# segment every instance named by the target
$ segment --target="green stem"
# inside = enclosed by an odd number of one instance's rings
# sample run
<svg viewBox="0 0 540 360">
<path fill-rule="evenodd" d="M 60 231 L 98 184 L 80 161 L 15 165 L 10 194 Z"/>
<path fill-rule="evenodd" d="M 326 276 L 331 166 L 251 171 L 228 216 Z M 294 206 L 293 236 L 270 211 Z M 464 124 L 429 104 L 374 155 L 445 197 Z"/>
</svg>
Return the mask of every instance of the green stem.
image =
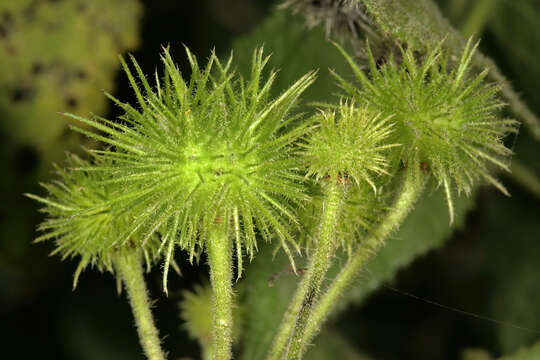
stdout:
<svg viewBox="0 0 540 360">
<path fill-rule="evenodd" d="M 134 251 L 119 253 L 115 258 L 115 266 L 124 284 L 134 316 L 140 341 L 147 358 L 151 360 L 164 360 L 165 356 L 161 348 L 158 330 L 155 326 L 150 308 L 150 303 L 144 277 L 140 254 Z"/>
<path fill-rule="evenodd" d="M 202 359 L 205 360 L 212 360 L 212 352 L 207 350 L 202 350 Z"/>
<path fill-rule="evenodd" d="M 305 332 L 303 343 L 306 344 L 311 341 L 347 289 L 356 277 L 367 261 L 373 257 L 378 249 L 389 235 L 400 226 L 424 188 L 425 180 L 425 176 L 419 171 L 414 171 L 408 170 L 405 175 L 401 190 L 395 201 L 393 208 L 389 211 L 385 218 L 369 235 L 358 247 L 317 304 L 313 311 Z"/>
<path fill-rule="evenodd" d="M 201 346 L 201 352 L 202 360 L 212 360 L 213 358 L 212 348 L 212 344 L 209 345 L 211 346 Z"/>
<path fill-rule="evenodd" d="M 299 359 L 303 352 L 303 338 L 311 313 L 312 306 L 315 301 L 329 266 L 331 257 L 333 253 L 333 239 L 343 196 L 343 191 L 337 181 L 330 181 L 326 190 L 326 198 L 323 205 L 318 241 L 312 255 L 307 269 L 304 274 L 299 286 L 287 310 L 269 355 L 268 359 L 278 360 L 289 345 L 288 359 Z"/>
<path fill-rule="evenodd" d="M 499 84 L 502 96 L 510 106 L 511 111 L 528 126 L 531 133 L 536 141 L 540 141 L 540 119 L 527 105 L 520 97 L 512 85 L 502 74 L 493 61 L 485 57 L 478 57 L 475 65 L 489 68 L 490 70 L 488 76 L 489 80 Z"/>
<path fill-rule="evenodd" d="M 524 188 L 534 195 L 540 200 L 540 178 L 532 169 L 528 167 L 520 161 L 513 158 L 511 168 L 511 178 Z"/>
<path fill-rule="evenodd" d="M 448 5 L 447 3 L 449 18 L 451 19 L 454 24 L 458 22 L 461 17 L 462 17 L 464 12 L 466 9 L 468 0 L 452 0 L 454 1 L 450 1 Z"/>
<path fill-rule="evenodd" d="M 460 29 L 462 33 L 465 37 L 476 36 L 474 37 L 479 37 L 485 26 L 489 20 L 498 4 L 498 0 L 476 0 L 472 8 L 468 13 Z"/>
<path fill-rule="evenodd" d="M 232 358 L 232 331 L 233 325 L 232 308 L 232 243 L 228 236 L 226 224 L 215 224 L 211 230 L 206 244 L 206 248 L 210 270 L 210 275 L 214 298 L 213 331 L 214 351 L 213 360 L 227 360 Z"/>
</svg>

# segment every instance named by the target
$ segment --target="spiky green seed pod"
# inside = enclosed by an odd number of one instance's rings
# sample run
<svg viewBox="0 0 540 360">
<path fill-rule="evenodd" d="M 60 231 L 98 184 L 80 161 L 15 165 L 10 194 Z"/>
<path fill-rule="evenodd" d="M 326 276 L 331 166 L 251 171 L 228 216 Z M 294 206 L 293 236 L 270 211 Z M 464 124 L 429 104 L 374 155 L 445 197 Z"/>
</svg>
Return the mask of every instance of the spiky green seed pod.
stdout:
<svg viewBox="0 0 540 360">
<path fill-rule="evenodd" d="M 302 147 L 302 154 L 308 165 L 307 175 L 316 178 L 318 185 L 313 191 L 313 200 L 300 214 L 304 227 L 299 235 L 299 241 L 308 251 L 317 240 L 320 216 L 323 212 L 325 187 L 332 183 L 338 183 L 343 201 L 335 230 L 335 246 L 342 247 L 350 252 L 353 245 L 364 232 L 368 230 L 382 209 L 381 199 L 377 195 L 377 187 L 381 176 L 387 174 L 388 162 L 386 156 L 389 150 L 399 145 L 387 143 L 393 127 L 389 117 L 385 118 L 372 112 L 367 106 L 359 108 L 354 105 L 341 102 L 338 106 L 322 111 L 314 117 L 315 130 L 310 133 Z"/>
<path fill-rule="evenodd" d="M 26 195 L 46 205 L 41 211 L 45 213 L 48 218 L 37 228 L 44 233 L 37 238 L 36 242 L 55 240 L 56 247 L 52 254 L 59 254 L 63 259 L 76 257 L 80 257 L 79 264 L 75 272 L 73 285 L 76 286 L 80 274 L 88 266 L 96 267 L 99 271 L 109 271 L 114 274 L 113 257 L 117 254 L 139 248 L 144 254 L 148 266 L 158 258 L 160 242 L 156 236 L 151 237 L 143 245 L 141 237 L 134 233 L 130 239 L 122 239 L 123 234 L 129 229 L 135 215 L 131 212 L 120 213 L 113 210 L 108 203 L 108 199 L 120 196 L 123 191 L 121 187 L 114 183 L 104 183 L 107 179 L 102 173 L 93 171 L 77 171 L 72 168 L 89 168 L 90 164 L 74 155 L 68 155 L 67 169 L 56 169 L 59 179 L 48 184 L 42 184 L 48 193 L 47 197 L 42 197 L 30 194 Z"/>
<path fill-rule="evenodd" d="M 389 144 L 387 140 L 392 131 L 393 124 L 389 121 L 389 117 L 383 118 L 381 114 L 374 113 L 367 107 L 358 108 L 353 104 L 342 103 L 334 111 L 322 111 L 316 116 L 317 128 L 302 147 L 306 148 L 303 153 L 309 165 L 308 176 L 313 176 L 318 179 L 329 177 L 331 181 L 339 181 L 343 183 L 352 182 L 359 186 L 363 183 L 368 183 L 376 194 L 376 184 L 375 177 L 387 173 L 388 162 L 385 155 L 388 149 L 398 146 L 397 144 Z"/>
<path fill-rule="evenodd" d="M 309 125 L 298 123 L 298 117 L 288 116 L 300 95 L 315 79 L 315 73 L 305 75 L 275 99 L 270 99 L 270 90 L 275 77 L 274 71 L 263 81 L 262 71 L 267 61 L 261 48 L 254 52 L 250 79 L 247 81 L 231 72 L 232 57 L 223 65 L 212 52 L 207 66 L 201 69 L 192 53 L 186 49 L 192 72 L 191 80 L 185 81 L 166 48 L 161 59 L 165 68 L 163 78 L 155 77 L 155 87 L 151 86 L 134 59 L 133 63 L 140 86 L 125 62 L 122 63 L 139 102 L 139 109 L 111 97 L 125 112 L 118 123 L 99 118 L 88 119 L 75 117 L 107 135 L 103 136 L 77 128 L 75 129 L 116 148 L 98 153 L 111 162 L 113 166 L 97 169 L 110 174 L 111 182 L 123 186 L 123 195 L 111 201 L 119 211 L 135 207 L 141 210 L 133 222 L 131 232 L 141 231 L 150 237 L 157 232 L 161 235 L 162 242 L 168 244 L 177 243 L 189 252 L 191 261 L 204 248 L 211 228 L 218 223 L 226 224 L 227 235 L 235 242 L 239 272 L 241 275 L 243 250 L 252 258 L 256 249 L 256 228 L 265 240 L 277 236 L 281 245 L 292 259 L 289 246 L 296 246 L 290 234 L 290 226 L 296 222 L 294 204 L 307 199 L 298 172 L 300 165 L 293 155 L 291 144 L 304 134 Z"/>
<path fill-rule="evenodd" d="M 471 70 L 471 60 L 478 44 L 472 46 L 470 40 L 461 57 L 453 64 L 442 50 L 440 45 L 419 59 L 410 49 L 402 51 L 400 63 L 393 58 L 379 67 L 370 55 L 369 75 L 365 74 L 344 50 L 338 47 L 349 63 L 361 87 L 349 83 L 336 74 L 336 78 L 344 90 L 357 101 L 368 103 L 371 108 L 385 116 L 391 115 L 395 130 L 392 135 L 392 141 L 404 145 L 397 149 L 399 159 L 408 166 L 421 166 L 428 169 L 446 190 L 452 223 L 453 213 L 451 189 L 453 183 L 458 192 L 470 193 L 473 186 L 479 179 L 485 179 L 507 195 L 506 189 L 490 173 L 490 165 L 508 171 L 508 159 L 512 152 L 504 145 L 503 140 L 506 135 L 516 131 L 517 121 L 500 118 L 499 110 L 504 104 L 497 99 L 498 86 L 484 82 L 487 70 L 475 76 Z"/>
</svg>

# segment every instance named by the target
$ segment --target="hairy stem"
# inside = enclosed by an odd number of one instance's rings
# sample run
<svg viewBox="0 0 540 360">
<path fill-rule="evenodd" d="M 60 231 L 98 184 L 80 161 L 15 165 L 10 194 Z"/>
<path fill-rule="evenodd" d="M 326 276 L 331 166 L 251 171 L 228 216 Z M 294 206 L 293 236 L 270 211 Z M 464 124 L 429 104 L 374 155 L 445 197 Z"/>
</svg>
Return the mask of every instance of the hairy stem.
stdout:
<svg viewBox="0 0 540 360">
<path fill-rule="evenodd" d="M 462 34 L 466 37 L 474 36 L 479 37 L 482 31 L 486 25 L 498 4 L 498 0 L 476 0 L 472 8 L 465 17 L 465 19 L 460 27 Z"/>
<path fill-rule="evenodd" d="M 536 198 L 540 200 L 540 177 L 533 170 L 517 159 L 513 159 L 512 161 L 510 177 L 525 189 L 529 191 L 532 194 L 536 196 Z"/>
<path fill-rule="evenodd" d="M 226 224 L 215 224 L 211 230 L 206 243 L 206 248 L 210 270 L 210 275 L 214 298 L 213 321 L 214 360 L 227 360 L 232 358 L 232 330 L 233 326 L 232 309 L 232 243 L 228 236 Z"/>
<path fill-rule="evenodd" d="M 211 345 L 210 347 L 203 347 L 201 348 L 202 360 L 212 360 L 213 358 L 212 349 Z"/>
<path fill-rule="evenodd" d="M 374 255 L 378 249 L 389 235 L 400 226 L 424 188 L 425 180 L 425 176 L 419 171 L 408 169 L 405 175 L 401 189 L 396 199 L 393 207 L 387 214 L 384 219 L 368 236 L 358 247 L 352 255 L 347 263 L 336 277 L 326 292 L 314 308 L 309 322 L 306 328 L 303 343 L 306 344 L 310 342 L 316 334 L 342 296 L 364 266 Z"/>
<path fill-rule="evenodd" d="M 323 204 L 322 214 L 317 243 L 312 254 L 309 265 L 287 310 L 270 352 L 268 359 L 275 360 L 279 359 L 288 345 L 289 350 L 287 359 L 297 359 L 301 357 L 303 350 L 302 339 L 311 314 L 312 306 L 315 301 L 329 266 L 333 250 L 333 238 L 343 195 L 340 185 L 335 181 L 330 181 L 326 189 L 326 198 Z"/>
<path fill-rule="evenodd" d="M 466 10 L 468 0 L 455 0 L 450 2 L 445 6 L 448 8 L 448 13 L 450 18 L 454 21 L 456 21 L 462 17 L 465 10 Z"/>
<path fill-rule="evenodd" d="M 134 316 L 140 341 L 147 358 L 151 360 L 164 360 L 165 356 L 161 348 L 159 334 L 153 320 L 150 303 L 144 278 L 141 257 L 136 251 L 127 253 L 123 253 L 116 256 L 115 261 L 115 266 L 124 284 Z"/>
</svg>

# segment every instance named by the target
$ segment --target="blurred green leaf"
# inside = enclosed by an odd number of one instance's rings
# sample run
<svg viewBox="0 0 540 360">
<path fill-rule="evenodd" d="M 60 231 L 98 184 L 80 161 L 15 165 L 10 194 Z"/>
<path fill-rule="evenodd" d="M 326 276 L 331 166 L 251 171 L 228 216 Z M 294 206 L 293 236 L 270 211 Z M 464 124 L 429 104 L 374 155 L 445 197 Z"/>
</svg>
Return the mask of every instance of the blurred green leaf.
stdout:
<svg viewBox="0 0 540 360">
<path fill-rule="evenodd" d="M 500 326 L 497 332 L 500 347 L 503 353 L 513 352 L 519 347 L 529 345 L 540 338 L 540 308 L 537 301 L 540 297 L 540 283 L 537 278 L 540 271 L 540 263 L 537 258 L 540 253 L 540 245 L 538 234 L 538 211 L 540 203 L 533 198 L 528 201 L 528 194 L 514 193 L 513 198 L 494 197 L 484 206 L 485 225 L 481 232 L 480 240 L 485 251 L 487 269 L 490 273 L 494 287 L 491 297 L 490 312 L 492 317 L 513 324 L 534 330 L 525 330 L 516 328 L 512 326 Z"/>
<path fill-rule="evenodd" d="M 523 348 L 517 351 L 515 354 L 499 358 L 499 360 L 535 360 L 540 359 L 540 342 L 539 342 L 534 345 L 528 348 Z"/>
<path fill-rule="evenodd" d="M 349 69 L 343 58 L 335 48 L 326 38 L 322 30 L 317 28 L 308 31 L 301 17 L 294 16 L 283 10 L 273 12 L 266 20 L 247 35 L 239 38 L 233 43 L 233 50 L 239 71 L 245 76 L 249 74 L 253 49 L 257 46 L 263 45 L 266 54 L 271 54 L 267 69 L 275 69 L 279 71 L 273 86 L 274 95 L 278 95 L 301 76 L 311 70 L 318 70 L 318 77 L 316 81 L 302 96 L 304 104 L 313 101 L 319 101 L 330 102 L 339 100 L 336 95 L 339 90 L 335 84 L 335 80 L 329 73 L 328 68 L 336 70 L 341 74 L 349 74 Z"/>
<path fill-rule="evenodd" d="M 425 193 L 396 234 L 387 240 L 387 244 L 379 252 L 367 267 L 366 276 L 362 276 L 349 294 L 349 298 L 357 303 L 363 301 L 367 295 L 378 288 L 385 282 L 390 281 L 400 269 L 410 264 L 415 258 L 441 246 L 452 234 L 454 230 L 462 228 L 465 223 L 465 216 L 474 206 L 474 197 L 461 196 L 455 199 L 455 212 L 456 216 L 452 227 L 449 226 L 449 218 L 444 191 L 440 190 Z"/>
<path fill-rule="evenodd" d="M 323 331 L 323 333 L 314 346 L 310 347 L 305 355 L 305 359 L 314 360 L 327 360 L 331 359 L 348 360 L 369 360 L 370 358 L 360 353 L 348 342 L 341 336 L 337 330 L 328 329 Z"/>
<path fill-rule="evenodd" d="M 212 359 L 212 346 L 213 342 L 212 335 L 212 311 L 210 311 L 213 307 L 213 295 L 212 288 L 208 282 L 201 284 L 196 284 L 193 291 L 183 291 L 183 299 L 179 302 L 180 316 L 183 322 L 182 326 L 186 329 L 190 337 L 198 341 L 201 349 L 202 359 Z M 240 306 L 235 306 L 233 310 L 233 316 L 234 320 L 233 327 L 233 341 L 237 340 L 241 331 L 242 323 L 242 314 Z"/>
<path fill-rule="evenodd" d="M 540 64 L 538 60 L 540 56 L 540 28 L 537 23 L 540 16 L 540 3 L 536 0 L 505 1 L 497 0 L 498 5 L 492 16 L 488 28 L 489 32 L 493 35 L 500 51 L 498 53 L 508 74 L 517 84 L 523 92 L 523 96 L 534 109 L 540 110 L 540 98 L 536 95 L 538 91 L 538 80 L 540 76 Z"/>
<path fill-rule="evenodd" d="M 137 45 L 139 40 L 138 28 L 142 8 L 138 0 L 109 1 L 105 0 L 84 1 L 70 0 L 57 1 L 1 0 L 0 5 L 0 109 L 0 160 L 4 167 L 0 182 L 3 206 L 0 213 L 0 265 L 13 266 L 11 270 L 32 273 L 32 269 L 46 275 L 38 264 L 45 260 L 31 258 L 28 251 L 35 233 L 35 225 L 40 216 L 36 210 L 36 206 L 23 197 L 22 192 L 40 193 L 36 182 L 46 176 L 52 162 L 62 162 L 65 150 L 79 150 L 81 137 L 69 131 L 67 118 L 58 113 L 64 111 L 87 115 L 91 112 L 102 115 L 107 109 L 108 102 L 101 90 L 113 91 L 116 73 L 119 67 L 118 54 Z M 6 296 L 14 301 L 23 294 L 14 291 Z M 21 289 L 25 286 L 13 285 L 13 289 Z"/>
<path fill-rule="evenodd" d="M 115 72 L 119 68 L 118 54 L 138 44 L 138 21 L 142 10 L 138 0 L 109 1 L 105 0 L 87 1 L 53 1 L 7 0 L 0 3 L 0 68 L 7 70 L 2 72 L 0 79 L 0 105 L 1 129 L 15 144 L 32 146 L 45 154 L 53 148 L 65 151 L 67 139 L 64 135 L 68 121 L 58 113 L 65 111 L 87 115 L 91 112 L 103 113 L 108 102 L 99 89 L 113 90 Z"/>
<path fill-rule="evenodd" d="M 430 194 L 426 194 L 418 203 L 401 228 L 386 244 L 369 264 L 340 305 L 336 311 L 342 311 L 352 302 L 359 304 L 372 292 L 395 276 L 398 271 L 409 264 L 417 257 L 442 245 L 454 230 L 448 226 L 449 220 L 443 191 L 438 190 Z M 262 358 L 269 346 L 299 279 L 291 271 L 286 257 L 280 252 L 272 259 L 271 254 L 274 245 L 266 245 L 260 248 L 260 253 L 246 271 L 246 275 L 241 284 L 245 298 L 241 300 L 245 305 L 245 323 L 242 335 L 243 350 L 242 359 L 251 359 Z M 473 206 L 473 199 L 461 197 L 455 201 L 456 211 L 455 225 L 460 226 L 464 225 L 465 215 Z M 333 277 L 337 272 L 339 265 L 342 261 L 338 260 L 328 276 Z M 343 261 L 346 255 L 342 253 Z"/>
<path fill-rule="evenodd" d="M 482 349 L 465 349 L 467 350 L 463 351 L 462 360 L 492 360 L 492 358 L 488 352 Z"/>
</svg>

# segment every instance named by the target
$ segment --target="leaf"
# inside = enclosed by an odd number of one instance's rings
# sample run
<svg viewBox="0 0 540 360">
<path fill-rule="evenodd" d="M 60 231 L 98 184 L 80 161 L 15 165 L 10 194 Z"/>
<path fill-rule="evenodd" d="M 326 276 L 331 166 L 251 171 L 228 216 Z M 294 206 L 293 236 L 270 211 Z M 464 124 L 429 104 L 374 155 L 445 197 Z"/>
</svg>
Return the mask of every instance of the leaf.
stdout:
<svg viewBox="0 0 540 360">
<path fill-rule="evenodd" d="M 467 349 L 463 351 L 462 358 L 462 360 L 492 360 L 492 358 L 488 352 L 482 349 L 474 348 L 470 348 L 472 349 Z"/>
<path fill-rule="evenodd" d="M 263 359 L 273 339 L 275 330 L 279 327 L 281 316 L 285 311 L 299 279 L 293 273 L 287 256 L 281 251 L 272 258 L 273 245 L 266 243 L 260 247 L 259 253 L 253 262 L 247 266 L 243 280 L 239 285 L 244 296 L 240 301 L 244 306 L 245 311 L 244 316 L 245 321 L 241 336 L 242 352 L 239 358 L 244 360 Z"/>
<path fill-rule="evenodd" d="M 139 0 L 124 0 L 112 2 L 101 0 L 87 2 L 71 1 L 54 1 L 7 0 L 0 3 L 0 27 L 4 30 L 0 40 L 0 68 L 10 70 L 3 71 L 0 80 L 0 115 L 3 119 L 0 128 L 14 143 L 35 146 L 45 157 L 43 163 L 48 164 L 52 157 L 59 159 L 69 143 L 78 142 L 74 133 L 65 136 L 68 120 L 57 112 L 67 111 L 86 115 L 91 111 L 98 114 L 106 111 L 107 101 L 99 89 L 113 90 L 116 71 L 119 67 L 117 54 L 133 48 L 138 44 L 138 21 L 142 11 Z"/>
<path fill-rule="evenodd" d="M 212 313 L 208 310 L 213 308 L 212 289 L 208 284 L 201 285 L 197 284 L 193 291 L 183 290 L 183 300 L 178 304 L 180 309 L 180 317 L 183 322 L 182 326 L 186 329 L 190 337 L 197 340 L 199 342 L 203 359 L 207 359 L 211 358 L 212 348 Z"/>
<path fill-rule="evenodd" d="M 540 251 L 540 244 L 538 240 L 538 214 L 539 202 L 526 193 L 520 192 L 514 189 L 512 198 L 497 197 L 489 199 L 484 208 L 484 228 L 478 229 L 481 236 L 479 240 L 484 252 L 486 270 L 494 287 L 490 297 L 491 303 L 487 305 L 490 312 L 490 316 L 529 330 L 518 329 L 513 326 L 502 326 L 497 328 L 497 337 L 499 346 L 504 353 L 512 352 L 522 346 L 527 346 L 540 339 L 540 308 L 537 300 L 540 296 L 540 285 L 537 277 L 540 272 L 540 263 L 537 258 Z"/>
<path fill-rule="evenodd" d="M 180 317 L 182 321 L 182 326 L 188 333 L 191 338 L 195 339 L 199 342 L 202 359 L 212 359 L 212 347 L 213 343 L 212 334 L 212 314 L 213 302 L 212 289 L 207 280 L 202 284 L 196 284 L 193 291 L 183 290 L 183 298 L 178 304 L 180 311 Z M 236 305 L 233 309 L 233 340 L 238 339 L 242 325 L 242 308 Z"/>
<path fill-rule="evenodd" d="M 336 329 L 329 329 L 327 330 L 323 330 L 323 334 L 320 337 L 320 339 L 315 346 L 310 347 L 305 355 L 305 359 L 314 360 L 326 360 L 330 359 L 349 360 L 369 360 L 370 358 L 365 355 L 358 352 L 353 345 L 346 340 L 344 338 Z"/>
<path fill-rule="evenodd" d="M 523 0 L 514 2 L 502 1 L 494 1 L 498 5 L 492 15 L 487 30 L 487 36 L 492 36 L 496 47 L 493 51 L 503 61 L 505 73 L 514 81 L 516 85 L 523 93 L 523 97 L 537 113 L 540 109 L 540 99 L 536 96 L 538 89 L 538 79 L 540 75 L 540 67 L 537 60 L 540 56 L 540 28 L 537 24 L 537 20 L 540 16 L 540 3 L 535 0 Z"/>
<path fill-rule="evenodd" d="M 350 303 L 358 305 L 372 292 L 385 282 L 391 280 L 399 270 L 411 263 L 415 258 L 441 246 L 450 236 L 455 228 L 448 227 L 448 212 L 443 191 L 440 189 L 431 194 L 426 194 L 418 203 L 398 232 L 392 237 L 369 264 L 356 283 L 349 291 L 336 309 L 336 313 L 345 310 Z M 245 305 L 245 325 L 242 342 L 244 346 L 241 359 L 263 358 L 281 321 L 281 316 L 275 314 L 283 314 L 293 293 L 299 279 L 291 270 L 286 257 L 280 251 L 272 260 L 270 253 L 273 245 L 266 245 L 260 249 L 260 253 L 246 271 L 246 275 L 241 284 L 245 297 L 242 301 Z M 473 206 L 472 198 L 458 197 L 455 202 L 456 217 L 455 227 L 463 226 L 466 214 Z M 339 271 L 335 265 L 328 277 L 332 277 Z M 343 263 L 337 259 L 336 264 Z M 343 262 L 346 255 L 342 254 Z"/>
<path fill-rule="evenodd" d="M 523 348 L 517 351 L 515 354 L 499 358 L 499 360 L 535 360 L 540 358 L 540 342 L 539 342 L 534 345 L 530 347 L 527 348 Z"/>
<path fill-rule="evenodd" d="M 369 264 L 347 296 L 347 300 L 359 304 L 373 291 L 386 282 L 392 280 L 397 272 L 411 263 L 414 259 L 442 246 L 455 230 L 463 227 L 465 222 L 465 215 L 474 207 L 474 199 L 461 196 L 454 199 L 455 213 L 455 221 L 452 227 L 448 226 L 449 218 L 445 195 L 442 188 L 434 192 L 425 194 L 410 214 L 396 234 L 386 241 L 386 244 Z"/>
<path fill-rule="evenodd" d="M 319 70 L 317 81 L 302 96 L 304 104 L 314 101 L 337 102 L 338 98 L 334 96 L 338 91 L 333 78 L 328 72 L 328 68 L 334 69 L 341 73 L 348 74 L 348 67 L 340 55 L 326 38 L 322 30 L 317 28 L 310 31 L 306 28 L 301 17 L 291 15 L 288 11 L 279 10 L 273 12 L 267 19 L 247 35 L 236 39 L 233 45 L 233 50 L 238 67 L 238 71 L 245 77 L 249 75 L 251 68 L 251 59 L 250 54 L 255 46 L 263 45 L 266 53 L 272 54 L 265 69 L 277 69 L 278 73 L 272 88 L 274 95 L 278 95 L 303 74 L 313 70 Z"/>
</svg>

